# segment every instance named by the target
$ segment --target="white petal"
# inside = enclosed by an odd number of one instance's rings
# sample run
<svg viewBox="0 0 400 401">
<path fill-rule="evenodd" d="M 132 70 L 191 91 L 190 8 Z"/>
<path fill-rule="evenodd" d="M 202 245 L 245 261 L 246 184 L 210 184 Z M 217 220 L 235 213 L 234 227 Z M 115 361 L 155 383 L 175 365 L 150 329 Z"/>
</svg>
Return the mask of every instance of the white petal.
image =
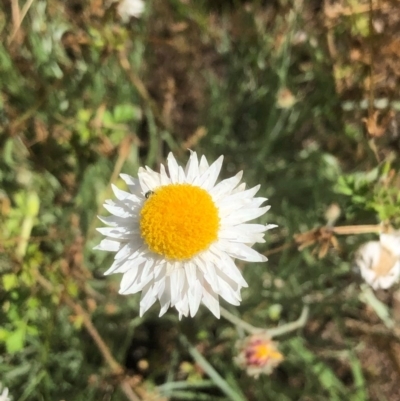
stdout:
<svg viewBox="0 0 400 401">
<path fill-rule="evenodd" d="M 178 179 L 179 171 L 178 173 L 179 168 L 178 164 L 175 158 L 171 152 L 170 152 L 167 158 L 167 161 L 169 173 L 170 178 L 172 183 L 178 183 Z"/>
<path fill-rule="evenodd" d="M 214 201 L 218 201 L 221 197 L 227 194 L 230 194 L 232 191 L 239 183 L 242 178 L 243 172 L 241 171 L 233 177 L 224 180 L 219 183 L 213 188 L 209 191 Z"/>
<path fill-rule="evenodd" d="M 181 297 L 181 299 L 175 305 L 175 307 L 179 313 L 179 320 L 181 320 L 182 316 L 182 315 L 186 317 L 188 316 L 189 310 L 189 304 L 188 300 L 187 295 L 185 295 Z"/>
<path fill-rule="evenodd" d="M 257 208 L 263 204 L 263 203 L 269 199 L 262 197 L 258 197 L 250 200 L 250 201 L 246 207 L 249 208 Z"/>
<path fill-rule="evenodd" d="M 203 155 L 200 160 L 199 169 L 199 171 L 200 175 L 204 174 L 207 170 L 209 166 L 209 165 L 205 156 Z"/>
<path fill-rule="evenodd" d="M 246 187 L 246 183 L 241 183 L 243 184 L 238 185 L 236 188 L 231 191 L 231 194 L 234 194 L 245 191 Z"/>
<path fill-rule="evenodd" d="M 268 260 L 265 256 L 259 253 L 253 249 L 246 245 L 241 243 L 232 243 L 221 239 L 218 243 L 218 247 L 222 250 L 228 253 L 231 257 L 250 262 L 264 262 Z"/>
<path fill-rule="evenodd" d="M 180 166 L 179 165 L 178 172 L 178 183 L 182 184 L 185 183 L 186 183 L 186 176 L 184 171 L 182 167 Z"/>
<path fill-rule="evenodd" d="M 106 251 L 115 252 L 119 251 L 123 245 L 124 244 L 119 241 L 108 239 L 104 239 L 100 242 L 101 243 L 92 249 L 95 249 L 102 250 Z"/>
<path fill-rule="evenodd" d="M 170 278 L 168 275 L 165 279 L 164 291 L 160 294 L 158 295 L 159 301 L 161 305 L 161 308 L 159 316 L 161 316 L 166 313 L 166 312 L 170 306 L 171 301 L 170 286 Z"/>
<path fill-rule="evenodd" d="M 223 161 L 223 156 L 220 156 L 208 169 L 205 173 L 206 176 L 207 174 L 207 179 L 201 185 L 202 188 L 208 191 L 212 188 L 213 188 L 219 176 Z"/>
<path fill-rule="evenodd" d="M 138 173 L 139 180 L 144 193 L 153 190 L 161 185 L 161 181 L 159 175 L 153 172 L 150 172 L 141 168 Z"/>
<path fill-rule="evenodd" d="M 204 283 L 202 290 L 202 301 L 205 306 L 219 319 L 220 317 L 220 307 L 218 297 L 206 283 Z"/>
<path fill-rule="evenodd" d="M 274 224 L 268 224 L 264 227 L 266 227 L 266 231 L 267 230 L 273 229 L 278 227 L 278 225 Z"/>
<path fill-rule="evenodd" d="M 181 298 L 183 285 L 185 280 L 185 276 L 184 269 L 180 268 L 176 268 L 178 269 L 173 269 L 170 276 L 170 280 L 171 290 L 170 289 L 171 297 L 171 305 L 174 306 L 179 300 Z"/>
<path fill-rule="evenodd" d="M 218 248 L 218 244 L 212 244 L 209 249 L 209 252 L 214 254 L 220 261 L 216 264 L 222 272 L 226 275 L 230 277 L 242 287 L 248 287 L 248 285 L 244 279 L 241 272 L 239 270 L 231 257 L 223 251 Z"/>
<path fill-rule="evenodd" d="M 136 229 L 129 228 L 119 226 L 121 227 L 100 227 L 96 229 L 99 232 L 103 235 L 109 237 L 113 238 L 117 238 L 121 240 L 124 240 L 132 238 L 133 241 L 137 238 L 135 237 L 140 238 L 140 234 L 138 233 Z M 143 243 L 142 239 L 139 243 Z"/>
<path fill-rule="evenodd" d="M 204 277 L 211 287 L 214 292 L 219 293 L 219 287 L 217 275 L 213 263 L 207 262 L 205 264 L 206 269 L 206 273 Z"/>
<path fill-rule="evenodd" d="M 148 177 L 146 171 L 142 168 L 140 168 L 138 172 L 138 176 L 140 184 L 142 190 L 142 194 L 146 194 L 146 193 L 154 188 L 151 184 L 149 187 L 147 179 Z"/>
<path fill-rule="evenodd" d="M 189 261 L 184 264 L 185 274 L 186 272 L 186 277 L 189 287 L 193 287 L 196 283 L 196 267 L 193 263 Z"/>
<path fill-rule="evenodd" d="M 123 174 L 124 173 L 120 174 L 120 176 L 122 179 L 127 185 L 131 193 L 136 195 L 140 195 L 141 191 L 142 191 L 140 185 L 139 180 L 134 178 L 131 176 L 127 174 Z"/>
<path fill-rule="evenodd" d="M 238 201 L 246 199 L 252 199 L 254 196 L 258 191 L 260 187 L 260 185 L 259 185 L 247 190 L 232 194 L 229 195 L 221 199 L 217 202 L 218 207 L 222 208 L 232 203 L 236 203 Z"/>
<path fill-rule="evenodd" d="M 157 280 L 162 280 L 162 278 L 166 276 L 166 263 L 158 261 L 155 261 L 154 274 L 154 279 Z"/>
<path fill-rule="evenodd" d="M 361 275 L 366 282 L 370 285 L 373 286 L 376 281 L 376 275 L 374 271 L 370 268 L 363 265 L 360 269 L 360 271 Z"/>
<path fill-rule="evenodd" d="M 142 317 L 145 312 L 154 304 L 157 299 L 157 298 L 153 292 L 153 283 L 150 282 L 143 288 L 141 296 L 140 305 L 140 317 Z"/>
<path fill-rule="evenodd" d="M 360 268 L 366 269 L 370 269 L 377 264 L 380 258 L 381 246 L 380 242 L 376 241 L 369 241 L 360 247 L 357 253 L 355 262 Z"/>
<path fill-rule="evenodd" d="M 157 296 L 157 298 L 160 298 L 164 292 L 165 290 L 166 277 L 165 276 L 161 278 L 160 279 L 160 280 L 155 281 L 155 284 L 154 291 Z"/>
<path fill-rule="evenodd" d="M 138 268 L 132 268 L 134 269 L 129 269 L 123 276 L 120 285 L 120 293 L 123 294 L 125 290 L 126 290 L 130 287 L 135 283 L 137 282 L 137 281 L 139 270 Z"/>
<path fill-rule="evenodd" d="M 127 224 L 132 224 L 132 225 L 136 223 L 137 219 L 135 215 L 133 215 L 127 219 L 122 217 L 112 216 L 97 216 L 99 220 L 101 220 L 103 223 L 113 227 L 120 226 L 124 226 Z"/>
<path fill-rule="evenodd" d="M 128 257 L 131 257 L 133 253 L 134 253 L 144 244 L 141 244 L 136 241 L 132 241 L 130 242 L 124 244 L 124 245 L 118 252 L 115 256 L 115 260 L 122 259 L 124 259 Z"/>
<path fill-rule="evenodd" d="M 113 205 L 105 203 L 103 206 L 107 211 L 115 216 L 125 219 L 130 217 L 132 215 L 131 211 L 127 210 L 127 208 L 116 205 L 117 204 Z"/>
<path fill-rule="evenodd" d="M 186 180 L 187 183 L 191 184 L 194 180 L 199 174 L 199 164 L 198 162 L 197 153 L 191 151 L 191 154 L 185 170 Z"/>
<path fill-rule="evenodd" d="M 400 236 L 391 234 L 382 233 L 380 236 L 380 241 L 383 246 L 387 249 L 394 255 L 398 257 L 400 257 Z"/>
<path fill-rule="evenodd" d="M 125 283 L 123 279 L 121 282 L 121 285 L 119 293 L 122 294 L 132 294 L 136 293 L 140 291 L 149 283 L 153 280 L 153 274 L 151 270 L 154 262 L 148 260 L 145 264 L 141 271 L 139 271 L 139 275 L 135 278 L 137 279 L 133 281 L 126 280 Z M 130 272 L 128 271 L 123 278 L 124 279 L 126 274 Z"/>
<path fill-rule="evenodd" d="M 98 214 L 97 218 L 105 224 L 109 226 L 117 227 L 119 224 L 119 222 L 126 222 L 126 220 L 125 218 L 121 218 L 114 216 L 99 216 Z"/>
<path fill-rule="evenodd" d="M 226 217 L 232 214 L 237 214 L 237 210 L 249 210 L 257 208 L 268 199 L 264 198 L 256 198 L 250 199 L 240 199 L 235 201 L 227 202 L 221 202 L 217 204 L 219 210 L 219 214 L 221 219 Z"/>
<path fill-rule="evenodd" d="M 235 226 L 219 230 L 218 238 L 228 240 L 232 242 L 239 242 L 249 244 L 259 243 L 263 243 L 266 241 L 262 238 L 264 237 L 264 233 L 254 233 L 246 232 L 236 228 L 239 226 Z"/>
<path fill-rule="evenodd" d="M 166 172 L 165 167 L 162 163 L 160 166 L 160 178 L 161 186 L 163 186 L 171 184 L 171 181 Z"/>
<path fill-rule="evenodd" d="M 111 187 L 115 195 L 118 200 L 122 201 L 126 199 L 132 198 L 133 195 L 127 192 L 120 189 L 116 186 L 113 184 L 111 184 Z"/>
<path fill-rule="evenodd" d="M 219 282 L 219 289 L 220 287 L 219 295 L 232 305 L 240 305 L 240 299 L 238 299 L 237 295 L 227 283 L 225 280 L 220 279 Z"/>
<path fill-rule="evenodd" d="M 269 228 L 268 226 L 261 224 L 254 224 L 244 223 L 246 224 L 241 224 L 233 226 L 233 227 L 229 226 L 225 226 L 221 229 L 227 230 L 229 229 L 233 229 L 236 231 L 241 233 L 250 235 L 253 234 L 258 234 L 265 233 Z M 274 226 L 275 228 L 275 225 L 271 225 Z"/>
<path fill-rule="evenodd" d="M 374 286 L 374 289 L 379 289 L 378 288 L 384 289 L 388 289 L 394 285 L 398 280 L 398 277 L 384 276 L 385 277 L 380 277 L 376 282 L 376 288 Z"/>
<path fill-rule="evenodd" d="M 197 312 L 200 305 L 201 300 L 202 296 L 202 286 L 201 284 L 197 279 L 195 283 L 189 290 L 188 295 L 190 314 L 193 318 Z"/>
<path fill-rule="evenodd" d="M 140 266 L 146 262 L 146 258 L 136 258 L 138 259 L 131 260 L 127 259 L 119 260 L 115 260 L 111 266 L 104 274 L 104 275 L 108 275 L 116 273 L 125 273 L 130 269 L 135 269 L 137 270 L 141 268 Z"/>
<path fill-rule="evenodd" d="M 245 209 L 239 210 L 233 214 L 224 218 L 221 219 L 221 224 L 224 225 L 235 225 L 243 223 L 247 221 L 252 220 L 266 213 L 270 208 L 270 206 L 265 206 L 265 207 L 253 209 Z"/>
<path fill-rule="evenodd" d="M 399 281 L 400 273 L 400 262 L 398 261 L 397 261 L 391 270 L 384 276 L 378 277 L 376 280 L 378 287 L 383 289 L 387 289 L 391 287 L 396 283 Z"/>
<path fill-rule="evenodd" d="M 161 317 L 166 313 L 170 306 L 170 302 L 169 297 L 167 301 L 166 299 L 168 298 L 161 298 L 163 299 L 159 299 L 161 305 L 160 314 L 159 312 L 159 317 Z"/>
</svg>

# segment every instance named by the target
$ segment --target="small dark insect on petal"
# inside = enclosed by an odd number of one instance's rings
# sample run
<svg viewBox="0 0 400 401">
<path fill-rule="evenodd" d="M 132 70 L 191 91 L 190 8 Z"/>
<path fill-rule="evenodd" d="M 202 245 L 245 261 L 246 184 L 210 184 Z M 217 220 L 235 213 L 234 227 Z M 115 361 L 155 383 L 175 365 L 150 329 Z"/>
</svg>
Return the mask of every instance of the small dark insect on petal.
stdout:
<svg viewBox="0 0 400 401">
<path fill-rule="evenodd" d="M 145 198 L 148 199 L 149 199 L 149 198 L 153 193 L 154 195 L 154 191 L 149 191 L 145 193 Z"/>
</svg>

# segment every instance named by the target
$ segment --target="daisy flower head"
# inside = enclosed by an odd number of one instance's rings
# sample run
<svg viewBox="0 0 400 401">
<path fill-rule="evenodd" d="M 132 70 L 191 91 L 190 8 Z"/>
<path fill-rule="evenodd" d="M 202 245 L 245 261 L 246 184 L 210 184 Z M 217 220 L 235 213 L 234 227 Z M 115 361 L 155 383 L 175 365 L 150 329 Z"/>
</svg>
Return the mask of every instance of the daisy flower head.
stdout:
<svg viewBox="0 0 400 401">
<path fill-rule="evenodd" d="M 267 258 L 251 248 L 252 244 L 265 242 L 264 233 L 275 225 L 252 224 L 246 223 L 268 212 L 269 206 L 261 206 L 267 199 L 255 196 L 260 186 L 245 190 L 245 183 L 241 183 L 242 172 L 217 183 L 223 160 L 222 156 L 210 166 L 203 155 L 199 161 L 196 152 L 191 152 L 186 168 L 180 167 L 171 152 L 167 159 L 168 173 L 162 164 L 159 174 L 148 167 L 139 169 L 137 179 L 122 173 L 121 177 L 126 183 L 130 192 L 123 191 L 113 186 L 116 200 L 107 200 L 104 206 L 112 215 L 98 218 L 110 227 L 98 228 L 99 232 L 107 237 L 94 249 L 116 252 L 112 266 L 104 274 L 123 273 L 119 294 L 130 294 L 141 292 L 140 309 L 141 316 L 158 300 L 161 305 L 160 317 L 171 307 L 176 307 L 180 317 L 190 314 L 193 318 L 202 302 L 218 319 L 220 315 L 219 296 L 234 305 L 239 305 L 241 299 L 240 290 L 248 285 L 233 260 L 238 259 L 250 262 L 265 262 Z"/>
<path fill-rule="evenodd" d="M 388 289 L 398 282 L 400 277 L 400 236 L 397 234 L 390 234 L 384 233 L 380 235 L 380 241 L 370 241 L 362 245 L 358 250 L 356 254 L 355 261 L 356 266 L 360 269 L 361 276 L 374 290 L 381 289 Z"/>
<path fill-rule="evenodd" d="M 239 351 L 235 361 L 240 368 L 245 369 L 248 375 L 258 378 L 260 374 L 264 374 L 268 375 L 284 360 L 283 356 L 279 351 L 277 347 L 277 343 L 271 340 L 270 336 L 266 334 L 255 334 L 245 338 L 244 340 L 239 341 L 236 345 Z"/>
</svg>

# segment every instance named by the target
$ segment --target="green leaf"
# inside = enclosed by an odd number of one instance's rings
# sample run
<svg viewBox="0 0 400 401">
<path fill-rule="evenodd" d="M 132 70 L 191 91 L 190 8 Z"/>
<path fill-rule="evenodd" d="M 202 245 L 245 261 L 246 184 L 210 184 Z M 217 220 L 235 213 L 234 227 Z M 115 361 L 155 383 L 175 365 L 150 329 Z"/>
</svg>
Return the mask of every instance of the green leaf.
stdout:
<svg viewBox="0 0 400 401">
<path fill-rule="evenodd" d="M 292 353 L 297 355 L 313 372 L 319 381 L 322 387 L 329 393 L 331 401 L 343 401 L 347 393 L 345 386 L 338 378 L 329 366 L 319 359 L 310 351 L 305 347 L 301 338 L 294 338 L 288 341 Z"/>
<path fill-rule="evenodd" d="M 7 351 L 11 354 L 13 354 L 19 351 L 23 348 L 25 342 L 26 332 L 26 326 L 27 325 L 23 324 L 21 326 L 17 328 L 17 330 L 11 333 L 6 340 L 6 347 Z"/>
<path fill-rule="evenodd" d="M 134 105 L 130 104 L 119 104 L 121 105 L 117 105 L 114 109 L 114 119 L 116 123 L 125 123 L 131 121 L 137 121 L 141 116 L 141 112 L 140 108 Z"/>
<path fill-rule="evenodd" d="M 7 291 L 9 291 L 18 286 L 18 279 L 16 275 L 11 273 L 9 274 L 5 274 L 2 276 L 2 280 L 3 288 Z"/>
</svg>

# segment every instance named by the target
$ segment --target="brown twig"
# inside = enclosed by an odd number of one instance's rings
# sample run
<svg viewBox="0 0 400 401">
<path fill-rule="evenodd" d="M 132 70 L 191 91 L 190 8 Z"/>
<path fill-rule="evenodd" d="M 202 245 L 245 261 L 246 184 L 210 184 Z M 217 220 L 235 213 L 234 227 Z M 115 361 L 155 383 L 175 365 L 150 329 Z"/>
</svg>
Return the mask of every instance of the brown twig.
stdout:
<svg viewBox="0 0 400 401">
<path fill-rule="evenodd" d="M 13 19 L 14 25 L 13 30 L 9 38 L 8 43 L 11 44 L 19 30 L 23 20 L 25 17 L 34 0 L 27 0 L 22 9 L 21 13 L 19 13 L 19 6 L 18 9 L 18 13 L 16 13 L 14 18 L 14 12 L 13 13 Z M 14 11 L 14 3 L 18 3 L 18 1 L 16 1 L 12 0 L 12 10 Z"/>
<path fill-rule="evenodd" d="M 109 348 L 101 337 L 97 330 L 93 324 L 89 315 L 83 308 L 80 304 L 76 303 L 70 296 L 64 293 L 62 299 L 76 314 L 82 318 L 84 327 L 89 334 L 91 336 L 104 359 L 111 369 L 113 373 L 118 376 L 124 373 L 124 369 L 122 367 L 115 359 L 111 353 Z"/>
<path fill-rule="evenodd" d="M 286 243 L 275 248 L 270 249 L 264 252 L 263 251 L 263 255 L 268 256 L 278 253 L 282 251 L 290 248 L 296 245 L 296 244 L 293 240 L 292 242 Z"/>
<path fill-rule="evenodd" d="M 345 226 L 333 227 L 332 230 L 335 234 L 340 235 L 348 235 L 363 234 L 374 233 L 378 234 L 382 232 L 383 228 L 384 227 L 380 224 L 375 224 L 377 225 L 357 225 Z"/>
<path fill-rule="evenodd" d="M 382 337 L 393 340 L 400 343 L 400 329 L 396 328 L 390 329 L 383 325 L 384 324 L 379 324 L 371 325 L 367 323 L 353 319 L 347 318 L 345 321 L 345 325 L 348 329 L 372 336 Z"/>
<path fill-rule="evenodd" d="M 179 154 L 182 150 L 175 142 L 170 132 L 172 132 L 172 127 L 160 111 L 156 103 L 149 93 L 146 87 L 143 82 L 135 72 L 132 68 L 128 59 L 125 51 L 119 51 L 118 54 L 118 59 L 121 66 L 127 75 L 128 79 L 135 88 L 145 104 L 149 107 L 156 121 L 160 127 L 164 129 L 164 138 L 170 148 Z"/>
<path fill-rule="evenodd" d="M 17 29 L 16 28 L 20 23 L 21 18 L 20 15 L 20 11 L 19 4 L 18 0 L 11 0 L 11 10 L 13 26 L 13 30 Z"/>
<path fill-rule="evenodd" d="M 151 97 L 146 87 L 143 82 L 136 74 L 131 67 L 130 63 L 125 52 L 121 50 L 118 54 L 118 59 L 121 66 L 127 75 L 128 79 L 135 88 L 142 99 L 151 109 L 158 123 L 165 129 L 170 130 L 170 126 L 164 118 L 158 108 L 155 102 Z"/>
</svg>

